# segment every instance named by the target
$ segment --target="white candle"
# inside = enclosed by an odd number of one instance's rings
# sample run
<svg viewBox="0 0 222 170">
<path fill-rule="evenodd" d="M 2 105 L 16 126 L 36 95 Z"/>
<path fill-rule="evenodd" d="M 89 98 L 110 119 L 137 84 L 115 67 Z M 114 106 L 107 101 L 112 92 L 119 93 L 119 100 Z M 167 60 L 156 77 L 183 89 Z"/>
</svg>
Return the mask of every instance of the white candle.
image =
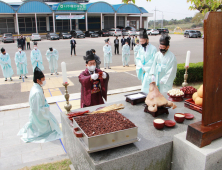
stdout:
<svg viewBox="0 0 222 170">
<path fill-rule="evenodd" d="M 187 51 L 186 61 L 185 66 L 185 67 L 189 67 L 190 57 L 190 51 Z"/>
<path fill-rule="evenodd" d="M 66 68 L 66 64 L 67 63 L 63 62 L 61 63 L 62 73 L 63 81 L 64 85 L 67 81 L 68 84 L 67 79 L 67 75 Z"/>
</svg>

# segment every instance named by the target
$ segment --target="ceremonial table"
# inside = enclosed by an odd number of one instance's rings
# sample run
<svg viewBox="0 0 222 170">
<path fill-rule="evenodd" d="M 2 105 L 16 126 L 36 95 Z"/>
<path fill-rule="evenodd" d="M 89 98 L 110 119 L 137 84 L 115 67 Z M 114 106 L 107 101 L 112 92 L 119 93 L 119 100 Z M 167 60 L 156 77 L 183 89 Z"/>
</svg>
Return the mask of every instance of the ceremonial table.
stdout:
<svg viewBox="0 0 222 170">
<path fill-rule="evenodd" d="M 115 103 L 121 103 L 125 105 L 125 109 L 118 111 L 134 123 L 138 128 L 138 138 L 140 138 L 140 141 L 130 144 L 123 146 L 93 153 L 88 153 L 82 144 L 80 140 L 75 136 L 73 132 L 73 128 L 70 124 L 71 122 L 65 114 L 64 111 L 61 115 L 63 136 L 63 140 L 66 151 L 73 165 L 76 170 L 114 170 L 149 169 L 156 169 L 160 170 L 165 169 L 171 169 L 172 155 L 173 143 L 173 139 L 174 135 L 178 134 L 187 130 L 187 126 L 190 124 L 201 120 L 201 114 L 197 112 L 184 107 L 184 102 L 176 102 L 177 108 L 173 110 L 169 108 L 169 114 L 164 114 L 159 116 L 155 118 L 150 114 L 144 112 L 144 104 L 132 105 L 125 101 L 117 101 L 119 102 L 109 103 L 102 105 L 79 109 L 74 111 L 79 111 L 88 110 L 93 111 L 100 107 L 107 106 L 111 105 Z M 161 118 L 165 120 L 174 120 L 174 113 L 190 113 L 194 115 L 194 120 L 186 120 L 182 123 L 176 123 L 176 127 L 170 128 L 164 127 L 164 130 L 158 130 L 154 128 L 153 124 L 153 120 L 157 118 Z M 163 95 L 167 98 L 167 94 Z"/>
</svg>

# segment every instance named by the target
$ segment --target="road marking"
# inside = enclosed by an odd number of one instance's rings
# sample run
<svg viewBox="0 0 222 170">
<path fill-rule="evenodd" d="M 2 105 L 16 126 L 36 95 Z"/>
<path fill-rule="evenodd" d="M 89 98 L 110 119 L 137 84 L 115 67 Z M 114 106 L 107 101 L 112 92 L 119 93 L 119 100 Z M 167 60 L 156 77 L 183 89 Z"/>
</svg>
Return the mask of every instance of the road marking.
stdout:
<svg viewBox="0 0 222 170">
<path fill-rule="evenodd" d="M 135 77 L 137 77 L 137 76 L 128 72 L 123 72 L 125 73 Z"/>
</svg>

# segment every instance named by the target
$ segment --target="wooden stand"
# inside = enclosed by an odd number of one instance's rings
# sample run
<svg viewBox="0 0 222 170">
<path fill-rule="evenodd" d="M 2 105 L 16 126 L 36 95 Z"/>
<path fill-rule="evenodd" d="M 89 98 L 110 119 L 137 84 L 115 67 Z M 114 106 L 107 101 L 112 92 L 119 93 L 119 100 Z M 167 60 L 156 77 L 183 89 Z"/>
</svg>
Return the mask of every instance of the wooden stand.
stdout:
<svg viewBox="0 0 222 170">
<path fill-rule="evenodd" d="M 186 139 L 192 143 L 199 147 L 203 147 L 210 144 L 214 140 L 218 138 L 222 137 L 222 116 L 221 112 L 222 108 L 222 82 L 221 78 L 222 74 L 222 69 L 221 65 L 222 61 L 222 50 L 221 46 L 222 42 L 222 12 L 210 12 L 206 14 L 204 21 L 204 62 L 203 85 L 203 104 L 202 117 L 202 121 L 192 124 L 188 126 L 187 135 Z"/>
<path fill-rule="evenodd" d="M 146 104 L 145 107 L 144 112 L 150 113 L 153 117 L 156 117 L 165 113 L 168 114 L 169 114 L 169 112 L 167 108 L 163 107 L 158 107 L 158 108 L 157 112 L 151 112 L 148 110 L 148 106 Z"/>
</svg>

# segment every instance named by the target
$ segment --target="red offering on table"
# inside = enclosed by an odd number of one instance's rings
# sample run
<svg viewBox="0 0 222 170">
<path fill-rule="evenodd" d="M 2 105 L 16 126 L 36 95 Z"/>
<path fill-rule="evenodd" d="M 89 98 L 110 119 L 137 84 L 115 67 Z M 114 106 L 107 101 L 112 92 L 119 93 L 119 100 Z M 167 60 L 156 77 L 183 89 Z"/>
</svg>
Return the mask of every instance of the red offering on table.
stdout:
<svg viewBox="0 0 222 170">
<path fill-rule="evenodd" d="M 175 121 L 170 120 L 166 120 L 165 122 L 165 126 L 170 127 L 174 127 L 176 123 Z"/>
</svg>

